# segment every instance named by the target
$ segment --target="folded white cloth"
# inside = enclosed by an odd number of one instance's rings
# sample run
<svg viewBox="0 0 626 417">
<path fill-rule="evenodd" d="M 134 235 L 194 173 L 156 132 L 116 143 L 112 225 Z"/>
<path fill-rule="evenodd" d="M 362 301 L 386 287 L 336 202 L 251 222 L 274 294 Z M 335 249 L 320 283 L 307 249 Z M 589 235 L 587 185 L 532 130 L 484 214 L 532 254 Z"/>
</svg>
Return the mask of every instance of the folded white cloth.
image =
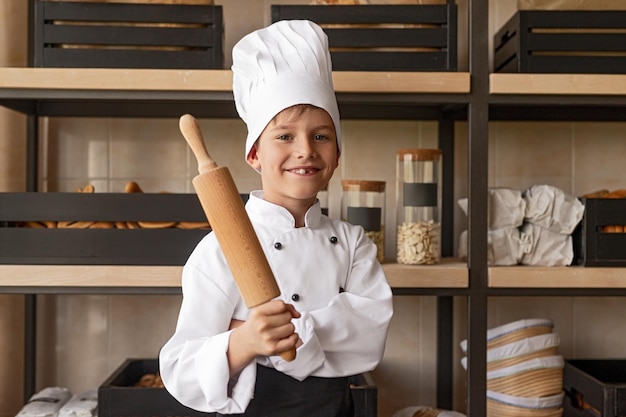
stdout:
<svg viewBox="0 0 626 417">
<path fill-rule="evenodd" d="M 571 264 L 574 258 L 573 239 L 571 235 L 557 233 L 548 229 L 532 223 L 525 223 L 520 230 L 520 236 L 522 251 L 521 264 L 529 266 L 567 266 Z"/>
<path fill-rule="evenodd" d="M 523 222 L 526 210 L 526 203 L 522 196 L 522 191 L 510 188 L 500 187 L 488 189 L 488 229 L 493 230 L 507 228 L 513 228 L 521 226 Z M 468 199 L 464 198 L 457 201 L 459 206 L 467 216 L 468 213 Z"/>
<path fill-rule="evenodd" d="M 513 227 L 509 228 L 504 228 L 488 231 L 488 265 L 493 266 L 508 266 L 520 264 L 523 254 L 523 250 L 528 246 L 521 240 L 522 237 L 518 228 Z M 458 255 L 461 260 L 467 259 L 468 250 L 467 239 L 467 231 L 463 231 L 459 238 L 459 242 Z"/>
<path fill-rule="evenodd" d="M 68 402 L 72 395 L 68 388 L 62 387 L 47 387 L 31 396 L 31 397 L 18 413 L 15 417 L 57 417 L 59 410 Z"/>
<path fill-rule="evenodd" d="M 74 395 L 59 411 L 58 417 L 95 417 L 97 412 L 98 394 L 97 390 L 88 390 L 78 394 Z"/>
<path fill-rule="evenodd" d="M 524 199 L 526 203 L 526 208 L 525 221 L 549 230 L 555 233 L 568 235 L 572 233 L 577 225 L 582 219 L 584 212 L 584 206 L 580 200 L 574 196 L 568 195 L 558 188 L 547 185 L 536 185 L 531 187 L 524 192 Z"/>
</svg>

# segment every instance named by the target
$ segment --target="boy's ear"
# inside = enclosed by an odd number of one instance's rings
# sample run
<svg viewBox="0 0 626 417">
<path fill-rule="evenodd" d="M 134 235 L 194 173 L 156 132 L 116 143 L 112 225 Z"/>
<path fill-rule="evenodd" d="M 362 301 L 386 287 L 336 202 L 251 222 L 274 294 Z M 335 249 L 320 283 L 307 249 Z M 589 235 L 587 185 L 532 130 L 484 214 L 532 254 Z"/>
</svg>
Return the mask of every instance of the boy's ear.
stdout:
<svg viewBox="0 0 626 417">
<path fill-rule="evenodd" d="M 260 169 L 260 165 L 259 160 L 257 154 L 257 147 L 255 143 L 251 148 L 246 159 L 247 163 L 254 169 L 258 171 Z"/>
</svg>

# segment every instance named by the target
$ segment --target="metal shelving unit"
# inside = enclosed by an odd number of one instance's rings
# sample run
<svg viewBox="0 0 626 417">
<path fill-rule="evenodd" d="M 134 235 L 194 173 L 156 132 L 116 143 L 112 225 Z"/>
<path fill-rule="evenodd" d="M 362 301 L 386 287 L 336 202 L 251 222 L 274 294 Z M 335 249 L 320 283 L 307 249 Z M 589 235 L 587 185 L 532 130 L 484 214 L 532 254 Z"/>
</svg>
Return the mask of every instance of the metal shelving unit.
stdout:
<svg viewBox="0 0 626 417">
<path fill-rule="evenodd" d="M 444 224 L 452 225 L 453 147 L 455 121 L 467 121 L 468 132 L 469 250 L 467 264 L 443 265 L 420 270 L 419 277 L 413 269 L 392 265 L 385 266 L 396 295 L 432 295 L 438 297 L 439 330 L 438 405 L 444 409 L 452 406 L 452 296 L 467 297 L 467 321 L 468 357 L 466 403 L 468 417 L 486 416 L 486 346 L 488 298 L 499 296 L 626 296 L 626 268 L 565 268 L 487 267 L 488 126 L 490 121 L 543 120 L 573 120 L 626 121 L 626 75 L 489 74 L 488 0 L 470 0 L 468 4 L 469 28 L 469 73 L 336 73 L 335 83 L 342 117 L 346 119 L 418 119 L 439 121 L 440 148 L 444 150 L 446 202 L 444 206 Z M 236 118 L 228 71 L 114 70 L 10 69 L 0 69 L 0 105 L 27 115 L 28 191 L 37 191 L 37 152 L 38 118 L 44 116 L 175 117 L 190 112 L 199 118 Z M 27 265 L 0 265 L 0 292 L 27 294 L 26 311 L 26 393 L 34 391 L 35 299 L 37 293 L 178 293 L 177 267 L 163 267 L 148 272 L 158 278 L 147 286 L 140 280 L 145 271 L 126 266 L 123 274 L 137 279 L 111 285 L 110 275 L 120 275 L 119 270 L 112 272 L 103 267 L 90 267 L 61 273 L 69 282 Z M 443 231 L 444 255 L 452 256 L 453 236 L 451 226 Z M 38 276 L 46 281 L 28 281 L 30 276 Z M 450 278 L 441 282 L 441 275 Z"/>
</svg>

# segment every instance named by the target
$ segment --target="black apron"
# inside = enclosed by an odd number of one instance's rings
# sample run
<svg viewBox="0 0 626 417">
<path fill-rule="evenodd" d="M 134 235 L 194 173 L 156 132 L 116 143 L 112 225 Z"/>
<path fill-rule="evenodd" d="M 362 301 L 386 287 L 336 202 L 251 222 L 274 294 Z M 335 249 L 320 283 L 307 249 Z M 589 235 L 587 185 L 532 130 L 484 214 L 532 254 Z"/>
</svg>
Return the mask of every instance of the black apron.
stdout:
<svg viewBox="0 0 626 417">
<path fill-rule="evenodd" d="M 272 368 L 257 365 L 257 373 L 254 397 L 251 401 L 244 414 L 239 414 L 235 416 L 256 417 L 354 417 L 354 407 L 348 377 L 338 378 L 331 378 L 309 377 L 301 382 Z"/>
</svg>

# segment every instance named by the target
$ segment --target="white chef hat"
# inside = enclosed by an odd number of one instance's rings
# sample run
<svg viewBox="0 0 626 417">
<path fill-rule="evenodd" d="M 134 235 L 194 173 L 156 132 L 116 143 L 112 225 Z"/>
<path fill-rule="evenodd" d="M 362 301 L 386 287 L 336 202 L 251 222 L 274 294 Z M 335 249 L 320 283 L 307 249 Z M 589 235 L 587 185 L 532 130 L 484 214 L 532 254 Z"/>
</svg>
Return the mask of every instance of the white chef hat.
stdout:
<svg viewBox="0 0 626 417">
<path fill-rule="evenodd" d="M 341 149 L 340 118 L 332 80 L 332 67 L 326 33 L 316 24 L 307 20 L 283 20 L 249 34 L 242 38 L 233 48 L 233 87 L 236 109 L 248 128 L 244 157 L 247 157 L 254 144 L 266 126 L 280 111 L 297 104 L 309 104 L 326 110 L 333 120 L 337 138 L 338 149 Z"/>
</svg>

